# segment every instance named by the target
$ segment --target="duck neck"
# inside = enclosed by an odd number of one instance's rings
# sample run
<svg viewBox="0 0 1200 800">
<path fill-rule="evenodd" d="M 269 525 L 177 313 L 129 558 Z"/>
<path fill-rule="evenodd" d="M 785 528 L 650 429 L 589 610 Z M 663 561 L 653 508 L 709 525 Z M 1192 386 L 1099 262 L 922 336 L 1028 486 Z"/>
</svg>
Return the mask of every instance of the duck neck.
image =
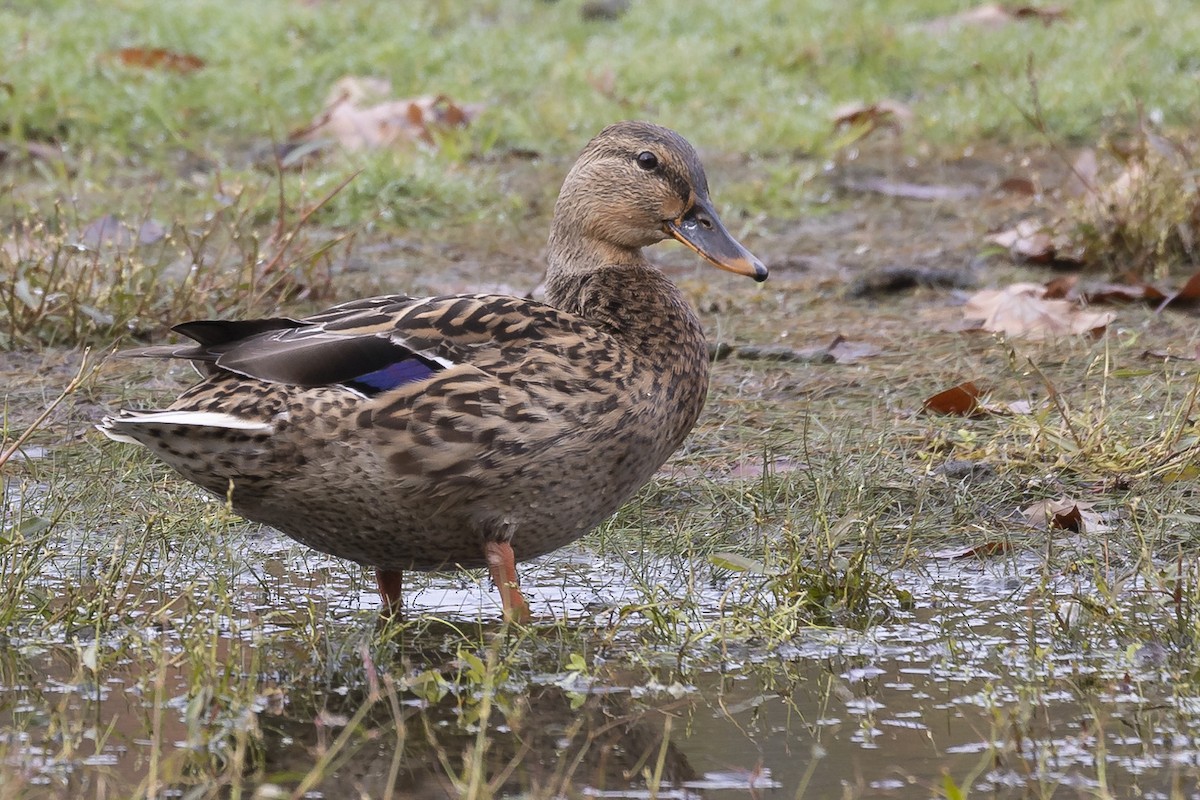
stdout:
<svg viewBox="0 0 1200 800">
<path fill-rule="evenodd" d="M 603 255 L 595 251 L 564 261 L 555 260 L 553 246 L 546 281 L 546 299 L 549 304 L 587 319 L 591 324 L 624 341 L 641 353 L 669 351 L 669 358 L 690 358 L 706 347 L 699 320 L 679 289 L 645 258 L 639 250 Z"/>
<path fill-rule="evenodd" d="M 556 207 L 547 249 L 546 299 L 553 306 L 579 315 L 642 353 L 660 353 L 666 359 L 696 357 L 696 351 L 706 348 L 698 319 L 680 291 L 645 258 L 640 245 L 648 242 L 628 239 L 626 228 L 594 208 L 604 198 L 577 191 L 576 166 L 565 182 Z"/>
</svg>

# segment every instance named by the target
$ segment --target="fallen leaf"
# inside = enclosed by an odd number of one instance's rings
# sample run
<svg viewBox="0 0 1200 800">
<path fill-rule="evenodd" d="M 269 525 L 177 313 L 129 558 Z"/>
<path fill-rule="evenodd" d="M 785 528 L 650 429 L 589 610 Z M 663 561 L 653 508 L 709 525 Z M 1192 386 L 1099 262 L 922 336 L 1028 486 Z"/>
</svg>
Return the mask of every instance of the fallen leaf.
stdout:
<svg viewBox="0 0 1200 800">
<path fill-rule="evenodd" d="M 1093 510 L 1094 504 L 1064 497 L 1059 499 L 1038 501 L 1019 512 L 1029 526 L 1044 530 L 1062 529 L 1079 533 L 1103 531 L 1107 528 L 1100 513 Z"/>
<path fill-rule="evenodd" d="M 128 47 L 116 51 L 115 55 L 124 66 L 148 69 L 162 69 L 182 73 L 188 73 L 201 69 L 206 65 L 204 60 L 192 54 L 180 53 L 163 48 Z"/>
<path fill-rule="evenodd" d="M 347 150 L 375 149 L 408 144 L 416 140 L 433 146 L 435 130 L 469 125 L 482 109 L 482 105 L 458 105 L 444 95 L 433 95 L 401 100 L 390 99 L 391 85 L 386 79 L 346 76 L 337 81 L 327 98 L 326 106 L 307 127 L 293 133 L 289 138 L 292 142 L 326 138 L 332 138 Z"/>
<path fill-rule="evenodd" d="M 1133 284 L 1100 283 L 1102 284 L 1086 285 L 1080 290 L 1079 296 L 1087 302 L 1093 304 L 1111 303 L 1146 302 L 1160 302 L 1167 297 L 1156 288 L 1150 285 L 1141 283 Z"/>
<path fill-rule="evenodd" d="M 741 555 L 729 552 L 717 552 L 710 555 L 709 560 L 713 565 L 723 569 L 735 572 L 746 572 L 756 575 L 768 576 L 781 574 L 778 569 L 770 568 L 761 562 Z"/>
<path fill-rule="evenodd" d="M 1082 283 L 1078 275 L 1063 275 L 1044 284 L 1044 299 L 1066 299 L 1085 302 L 1089 304 L 1108 304 L 1138 302 L 1159 302 L 1167 298 L 1165 294 L 1153 286 L 1141 282 L 1127 283 L 1104 282 L 1100 283 Z"/>
<path fill-rule="evenodd" d="M 938 393 L 925 400 L 923 404 L 923 410 L 949 415 L 971 416 L 979 413 L 980 409 L 979 399 L 983 393 L 974 382 L 965 382 L 951 388 Z"/>
<path fill-rule="evenodd" d="M 855 102 L 842 105 L 833 111 L 833 122 L 835 130 L 845 127 L 866 127 L 865 134 L 880 128 L 889 128 L 899 132 L 909 125 L 914 117 L 912 110 L 905 104 L 889 99 L 884 99 L 874 103 Z"/>
<path fill-rule="evenodd" d="M 953 185 L 919 184 L 900 181 L 892 181 L 885 178 L 878 177 L 859 180 L 850 179 L 842 182 L 841 187 L 852 191 L 871 192 L 888 196 L 925 201 L 948 200 L 959 200 L 977 196 L 982 193 L 978 187 L 967 184 Z"/>
<path fill-rule="evenodd" d="M 1001 289 L 989 289 L 981 291 L 969 298 L 963 308 L 963 318 L 968 330 L 973 329 L 1038 340 L 1067 335 L 1100 335 L 1116 317 L 1116 313 L 1090 311 L 1070 299 L 1045 299 L 1045 287 L 1039 284 L 1017 283 Z"/>
<path fill-rule="evenodd" d="M 970 558 L 979 558 L 1009 553 L 1013 548 L 1010 540 L 992 540 L 976 545 L 936 551 L 929 554 L 933 559 L 954 560 Z"/>
<path fill-rule="evenodd" d="M 932 32 L 941 32 L 958 27 L 977 27 L 991 29 L 998 29 L 1018 21 L 1037 20 L 1047 25 L 1066 17 L 1065 9 L 1054 7 L 1039 7 L 1027 5 L 1011 5 L 999 3 L 990 3 L 965 11 L 931 20 L 921 25 L 923 29 Z"/>
<path fill-rule="evenodd" d="M 1004 179 L 997 187 L 999 191 L 1010 194 L 1015 194 L 1029 196 L 1034 196 L 1040 193 L 1038 186 L 1032 178 L 1021 176 L 1011 176 Z"/>
</svg>

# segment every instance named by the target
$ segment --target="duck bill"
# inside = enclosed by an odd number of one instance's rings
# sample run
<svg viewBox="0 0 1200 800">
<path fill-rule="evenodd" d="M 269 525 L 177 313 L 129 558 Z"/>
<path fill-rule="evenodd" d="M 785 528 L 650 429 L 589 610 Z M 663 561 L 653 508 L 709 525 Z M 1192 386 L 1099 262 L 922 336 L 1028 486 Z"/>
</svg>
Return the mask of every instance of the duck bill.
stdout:
<svg viewBox="0 0 1200 800">
<path fill-rule="evenodd" d="M 750 277 L 759 282 L 766 280 L 768 276 L 768 268 L 734 238 L 726 229 L 707 199 L 697 199 L 690 209 L 678 219 L 666 222 L 666 229 L 669 234 L 718 268 Z"/>
</svg>

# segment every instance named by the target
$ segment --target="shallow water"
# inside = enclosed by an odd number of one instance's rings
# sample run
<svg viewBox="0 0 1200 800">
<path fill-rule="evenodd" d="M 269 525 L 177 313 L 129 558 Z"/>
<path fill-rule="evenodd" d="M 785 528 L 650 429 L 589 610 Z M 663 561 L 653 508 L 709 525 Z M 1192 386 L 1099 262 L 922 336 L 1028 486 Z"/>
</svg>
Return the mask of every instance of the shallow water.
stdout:
<svg viewBox="0 0 1200 800">
<path fill-rule="evenodd" d="M 814 629 L 780 647 L 698 634 L 686 647 L 629 610 L 652 597 L 685 596 L 691 602 L 674 624 L 702 628 L 749 587 L 681 559 L 601 559 L 578 548 L 540 560 L 522 573 L 536 613 L 570 621 L 571 633 L 548 623 L 514 647 L 521 651 L 496 689 L 483 764 L 503 793 L 608 797 L 943 797 L 944 773 L 978 796 L 1200 797 L 1200 701 L 1178 677 L 1169 641 L 1131 641 L 1087 621 L 1090 614 L 1068 598 L 1093 590 L 1080 579 L 1046 579 L 1037 557 L 931 562 L 925 572 L 892 575 L 915 599 L 915 607 L 865 631 Z M 193 571 L 181 577 L 176 555 L 143 552 L 125 566 L 127 605 L 99 633 L 85 624 L 38 632 L 10 630 L 0 660 L 0 754 L 28 780 L 27 792 L 61 797 L 128 792 L 145 780 L 155 749 L 164 761 L 218 751 L 228 731 L 258 725 L 267 779 L 293 786 L 360 707 L 374 672 L 398 680 L 399 734 L 395 709 L 382 702 L 362 718 L 362 735 L 307 797 L 383 796 L 395 770 L 397 798 L 454 794 L 448 774 L 466 775 L 465 753 L 477 744 L 481 686 L 456 686 L 464 641 L 495 642 L 496 594 L 474 574 L 417 576 L 405 600 L 411 616 L 444 620 L 406 633 L 400 645 L 370 645 L 375 594 L 356 569 L 293 545 L 275 534 L 242 531 L 223 544 L 224 559 L 207 565 L 185 553 Z M 221 705 L 197 665 L 229 664 L 233 674 L 257 676 L 257 694 L 250 703 Z M 96 565 L 78 557 L 50 562 L 44 588 L 52 595 L 71 582 L 86 581 Z M 1159 613 L 1136 586 L 1127 588 L 1118 616 Z M 222 580 L 235 589 L 215 611 L 202 612 Z M 140 575 L 178 575 L 182 586 L 145 585 Z M 209 661 L 197 660 L 190 637 L 208 634 Z M 584 669 L 563 669 L 567 654 L 587 651 Z M 440 698 L 419 688 L 434 674 L 444 681 Z"/>
</svg>

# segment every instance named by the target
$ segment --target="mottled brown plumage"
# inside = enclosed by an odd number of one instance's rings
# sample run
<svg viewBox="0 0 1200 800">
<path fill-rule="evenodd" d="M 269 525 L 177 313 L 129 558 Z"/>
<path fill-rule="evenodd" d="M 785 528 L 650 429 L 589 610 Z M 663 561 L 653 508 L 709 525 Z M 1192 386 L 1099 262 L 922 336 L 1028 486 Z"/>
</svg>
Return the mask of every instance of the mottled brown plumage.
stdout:
<svg viewBox="0 0 1200 800">
<path fill-rule="evenodd" d="M 640 248 L 673 236 L 723 268 L 765 280 L 766 268 L 727 234 L 709 204 L 704 173 L 693 149 L 676 133 L 647 123 L 627 122 L 607 127 L 584 150 L 563 184 L 550 237 L 546 303 L 485 294 L 422 298 L 386 296 L 346 303 L 305 319 L 193 322 L 176 327 L 197 344 L 147 348 L 130 355 L 191 359 L 205 377 L 162 412 L 123 412 L 100 425 L 111 438 L 142 443 L 184 476 L 232 503 L 247 518 L 270 525 L 311 547 L 376 568 L 381 592 L 390 609 L 399 603 L 399 571 L 488 566 L 500 587 L 506 613 L 525 615 L 512 563 L 554 550 L 582 536 L 634 493 L 682 442 L 701 412 L 707 388 L 708 360 L 699 321 L 676 287 L 645 260 Z"/>
</svg>

